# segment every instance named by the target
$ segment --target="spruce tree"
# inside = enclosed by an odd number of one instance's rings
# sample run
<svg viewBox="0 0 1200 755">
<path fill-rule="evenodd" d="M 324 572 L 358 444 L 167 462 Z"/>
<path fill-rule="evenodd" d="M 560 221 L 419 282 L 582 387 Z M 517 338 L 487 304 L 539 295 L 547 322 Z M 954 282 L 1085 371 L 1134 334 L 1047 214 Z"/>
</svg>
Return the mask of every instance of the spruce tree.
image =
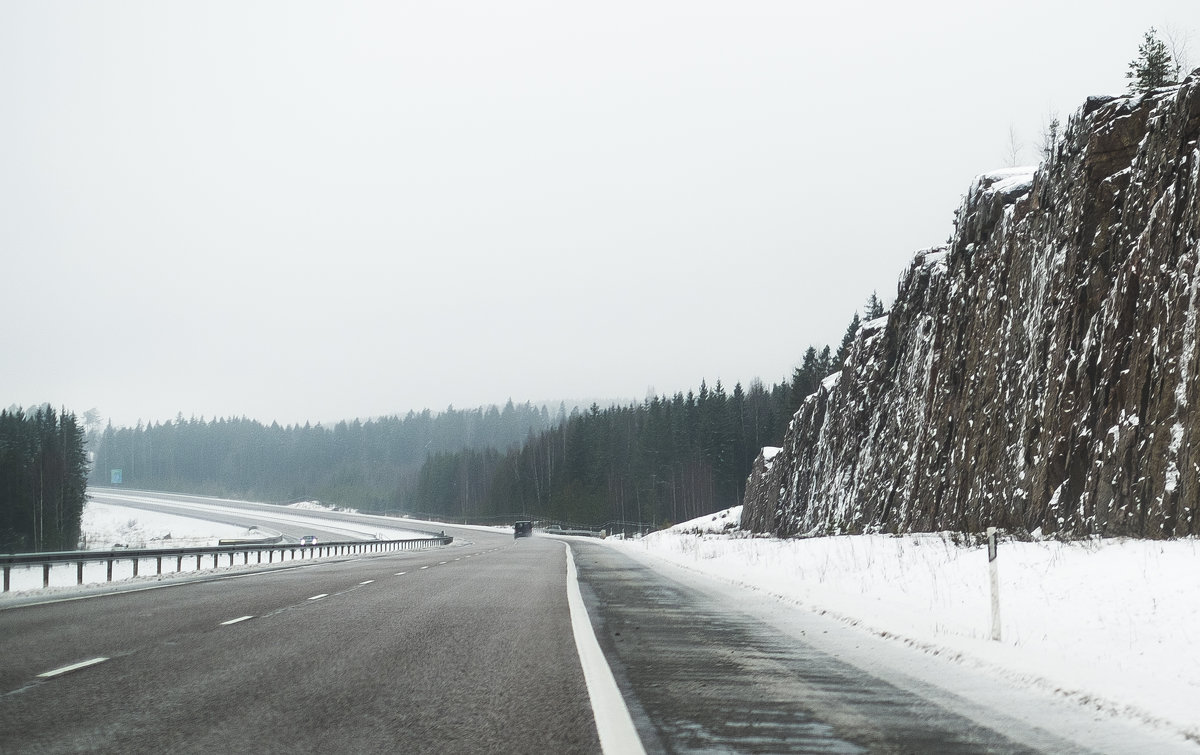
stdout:
<svg viewBox="0 0 1200 755">
<path fill-rule="evenodd" d="M 866 302 L 864 320 L 868 321 L 876 319 L 884 315 L 885 312 L 883 304 L 877 295 L 877 293 L 873 291 Z"/>
<path fill-rule="evenodd" d="M 844 365 L 845 359 L 848 354 L 861 323 L 858 313 L 856 312 L 853 316 L 834 358 L 834 370 L 840 370 Z"/>
<path fill-rule="evenodd" d="M 1160 87 L 1177 83 L 1178 67 L 1175 63 L 1165 43 L 1158 39 L 1156 31 L 1153 27 L 1145 35 L 1143 43 L 1139 47 L 1138 57 L 1129 63 L 1126 76 L 1130 81 L 1129 88 L 1131 94 L 1144 94 Z"/>
</svg>

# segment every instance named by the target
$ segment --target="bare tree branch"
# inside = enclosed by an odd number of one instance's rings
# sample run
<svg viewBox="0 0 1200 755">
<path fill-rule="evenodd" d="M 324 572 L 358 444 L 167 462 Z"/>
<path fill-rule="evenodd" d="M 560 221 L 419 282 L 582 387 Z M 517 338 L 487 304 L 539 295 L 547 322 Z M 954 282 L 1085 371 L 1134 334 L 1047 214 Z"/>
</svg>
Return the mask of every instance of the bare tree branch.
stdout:
<svg viewBox="0 0 1200 755">
<path fill-rule="evenodd" d="M 1172 25 L 1167 25 L 1163 31 L 1165 42 L 1173 61 L 1175 68 L 1176 79 L 1180 80 L 1191 71 L 1188 49 L 1192 34 L 1187 30 L 1182 30 Z"/>
</svg>

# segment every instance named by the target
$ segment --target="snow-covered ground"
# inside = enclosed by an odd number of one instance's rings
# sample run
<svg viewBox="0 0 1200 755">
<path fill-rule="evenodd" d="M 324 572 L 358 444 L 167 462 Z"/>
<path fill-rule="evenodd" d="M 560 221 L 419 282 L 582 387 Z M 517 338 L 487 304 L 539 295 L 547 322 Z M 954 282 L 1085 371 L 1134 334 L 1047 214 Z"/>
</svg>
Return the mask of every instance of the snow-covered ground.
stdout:
<svg viewBox="0 0 1200 755">
<path fill-rule="evenodd" d="M 82 550 L 108 550 L 114 547 L 143 548 L 197 547 L 217 545 L 220 539 L 246 537 L 252 534 L 242 527 L 157 512 L 111 505 L 89 500 L 84 509 L 81 521 Z"/>
<path fill-rule="evenodd" d="M 866 630 L 963 663 L 980 665 L 1019 683 L 1056 692 L 1084 704 L 1145 721 L 1200 742 L 1200 570 L 1200 549 L 1196 540 L 1168 541 L 1096 540 L 1083 543 L 1041 542 L 1002 542 L 998 550 L 1001 641 L 991 641 L 991 613 L 987 548 L 956 546 L 947 535 L 851 536 L 795 540 L 752 538 L 738 531 L 740 506 L 631 541 L 612 541 L 614 545 L 845 620 Z"/>
</svg>

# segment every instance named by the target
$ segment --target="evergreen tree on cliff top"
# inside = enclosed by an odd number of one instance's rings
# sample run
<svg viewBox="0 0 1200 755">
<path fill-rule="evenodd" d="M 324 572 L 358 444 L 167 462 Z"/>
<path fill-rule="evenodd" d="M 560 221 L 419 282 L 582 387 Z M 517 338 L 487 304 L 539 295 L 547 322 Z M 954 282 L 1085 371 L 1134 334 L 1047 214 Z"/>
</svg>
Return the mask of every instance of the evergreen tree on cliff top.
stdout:
<svg viewBox="0 0 1200 755">
<path fill-rule="evenodd" d="M 1145 35 L 1143 43 L 1139 47 L 1138 57 L 1130 62 L 1126 76 L 1130 81 L 1129 85 L 1131 94 L 1143 94 L 1160 87 L 1178 83 L 1177 76 L 1179 71 L 1165 43 L 1158 38 L 1155 28 L 1151 28 Z"/>
</svg>

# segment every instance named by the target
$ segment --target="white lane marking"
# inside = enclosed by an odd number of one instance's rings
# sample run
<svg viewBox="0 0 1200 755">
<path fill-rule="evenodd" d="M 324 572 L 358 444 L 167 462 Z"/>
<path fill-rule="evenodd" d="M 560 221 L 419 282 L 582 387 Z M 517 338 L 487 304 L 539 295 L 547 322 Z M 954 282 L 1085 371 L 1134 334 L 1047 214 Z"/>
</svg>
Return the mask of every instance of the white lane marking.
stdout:
<svg viewBox="0 0 1200 755">
<path fill-rule="evenodd" d="M 430 568 L 427 564 L 426 566 L 423 566 L 419 568 L 422 570 L 424 570 Z"/>
<path fill-rule="evenodd" d="M 583 601 L 572 551 L 568 543 L 563 543 L 566 548 L 568 601 L 574 637 L 591 703 L 603 752 L 612 755 L 645 753 L 630 714 L 596 637 Z"/>
<path fill-rule="evenodd" d="M 438 565 L 444 565 L 448 563 L 447 561 L 442 561 L 441 563 L 440 561 Z"/>
<path fill-rule="evenodd" d="M 221 623 L 222 626 L 232 625 L 238 623 L 254 618 L 251 614 L 222 622 Z"/>
<path fill-rule="evenodd" d="M 37 678 L 50 678 L 107 661 L 108 657 L 98 657 L 90 659 L 49 671 L 39 674 Z"/>
<path fill-rule="evenodd" d="M 307 599 L 310 600 L 317 600 L 328 596 L 328 594 L 318 594 Z"/>
<path fill-rule="evenodd" d="M 367 581 L 360 582 L 359 585 L 365 585 L 373 583 L 376 580 L 365 580 Z"/>
<path fill-rule="evenodd" d="M 396 573 L 395 576 L 402 576 L 406 574 L 408 572 L 398 572 L 400 573 Z"/>
</svg>

